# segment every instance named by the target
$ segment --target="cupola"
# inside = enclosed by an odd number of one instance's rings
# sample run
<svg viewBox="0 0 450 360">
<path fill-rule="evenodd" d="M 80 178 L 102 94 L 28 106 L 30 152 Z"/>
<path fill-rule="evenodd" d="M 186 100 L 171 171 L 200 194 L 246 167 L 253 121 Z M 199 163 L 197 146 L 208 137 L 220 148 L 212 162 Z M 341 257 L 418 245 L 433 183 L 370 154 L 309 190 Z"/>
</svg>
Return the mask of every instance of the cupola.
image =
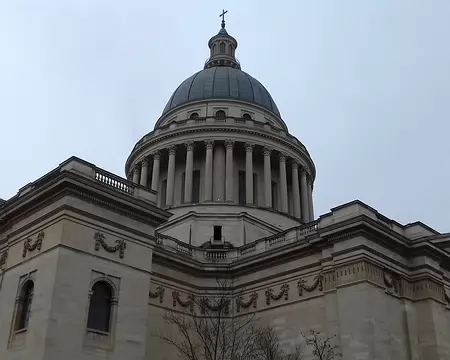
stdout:
<svg viewBox="0 0 450 360">
<path fill-rule="evenodd" d="M 210 56 L 205 63 L 204 69 L 215 67 L 230 67 L 240 69 L 240 65 L 239 61 L 235 58 L 235 52 L 238 44 L 235 38 L 229 35 L 225 28 L 225 22 L 224 17 L 227 11 L 223 11 L 221 15 L 222 19 L 221 28 L 218 34 L 214 36 L 209 40 L 208 45 L 210 49 Z"/>
</svg>

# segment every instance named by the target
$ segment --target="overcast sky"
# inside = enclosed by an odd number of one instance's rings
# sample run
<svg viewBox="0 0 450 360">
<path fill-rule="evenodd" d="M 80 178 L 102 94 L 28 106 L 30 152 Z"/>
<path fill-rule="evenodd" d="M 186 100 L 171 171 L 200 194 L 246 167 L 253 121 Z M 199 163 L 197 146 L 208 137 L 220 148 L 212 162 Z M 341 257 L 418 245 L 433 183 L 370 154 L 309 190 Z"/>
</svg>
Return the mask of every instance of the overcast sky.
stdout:
<svg viewBox="0 0 450 360">
<path fill-rule="evenodd" d="M 223 7 L 227 10 L 227 31 L 240 42 L 236 53 L 244 70 L 262 82 L 272 95 L 292 133 L 306 145 L 316 165 L 317 175 L 314 194 L 316 215 L 328 212 L 330 208 L 355 199 L 360 199 L 387 216 L 405 224 L 419 220 L 443 232 L 450 231 L 449 215 L 450 199 L 450 121 L 450 0 L 351 0 L 234 1 L 76 0 L 0 0 L 0 198 L 9 199 L 22 186 L 42 176 L 70 156 L 75 155 L 122 176 L 126 159 L 136 141 L 151 130 L 174 89 L 185 79 L 200 69 L 208 55 L 207 40 L 220 29 L 219 15 Z"/>
</svg>

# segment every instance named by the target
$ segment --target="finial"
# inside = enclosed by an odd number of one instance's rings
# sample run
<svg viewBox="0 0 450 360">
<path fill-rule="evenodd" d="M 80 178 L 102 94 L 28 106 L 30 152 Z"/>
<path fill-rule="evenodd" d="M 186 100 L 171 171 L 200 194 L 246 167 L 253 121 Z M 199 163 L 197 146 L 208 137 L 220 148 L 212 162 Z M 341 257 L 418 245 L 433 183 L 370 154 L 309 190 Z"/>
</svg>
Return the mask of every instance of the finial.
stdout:
<svg viewBox="0 0 450 360">
<path fill-rule="evenodd" d="M 229 10 L 225 11 L 224 8 L 222 12 L 219 16 L 220 17 L 222 17 L 222 21 L 221 26 L 223 30 L 225 27 L 225 21 L 224 19 L 225 15 L 228 11 Z"/>
</svg>

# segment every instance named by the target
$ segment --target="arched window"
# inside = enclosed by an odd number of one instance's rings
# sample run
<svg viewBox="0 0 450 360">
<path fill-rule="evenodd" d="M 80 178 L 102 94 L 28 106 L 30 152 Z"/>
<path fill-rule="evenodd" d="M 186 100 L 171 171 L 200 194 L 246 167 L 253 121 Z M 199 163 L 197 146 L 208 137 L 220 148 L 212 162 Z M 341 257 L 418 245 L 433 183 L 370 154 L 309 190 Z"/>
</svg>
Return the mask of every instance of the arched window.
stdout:
<svg viewBox="0 0 450 360">
<path fill-rule="evenodd" d="M 212 55 L 216 55 L 216 44 L 213 44 L 212 51 Z"/>
<path fill-rule="evenodd" d="M 15 329 L 16 331 L 20 330 L 27 329 L 29 321 L 32 301 L 34 288 L 34 283 L 30 279 L 24 283 L 20 292 L 19 297 L 17 303 L 18 304 L 17 308 L 15 324 Z"/>
<path fill-rule="evenodd" d="M 220 43 L 220 52 L 221 54 L 225 54 L 225 43 L 221 42 L 223 43 Z"/>
<path fill-rule="evenodd" d="M 233 56 L 233 46 L 231 43 L 228 48 L 229 52 L 229 55 L 232 56 Z"/>
<path fill-rule="evenodd" d="M 225 111 L 221 110 L 218 110 L 215 114 L 216 119 L 224 119 L 226 118 L 226 114 Z"/>
<path fill-rule="evenodd" d="M 104 332 L 110 332 L 110 325 L 112 301 L 112 291 L 111 287 L 107 282 L 103 281 L 98 281 L 93 285 L 90 300 L 89 311 L 88 315 L 87 328 L 90 330 L 94 330 Z"/>
<path fill-rule="evenodd" d="M 251 115 L 247 113 L 244 113 L 242 116 L 243 119 L 252 119 Z"/>
<path fill-rule="evenodd" d="M 194 112 L 190 114 L 189 118 L 192 119 L 198 119 L 199 115 L 197 112 Z"/>
</svg>

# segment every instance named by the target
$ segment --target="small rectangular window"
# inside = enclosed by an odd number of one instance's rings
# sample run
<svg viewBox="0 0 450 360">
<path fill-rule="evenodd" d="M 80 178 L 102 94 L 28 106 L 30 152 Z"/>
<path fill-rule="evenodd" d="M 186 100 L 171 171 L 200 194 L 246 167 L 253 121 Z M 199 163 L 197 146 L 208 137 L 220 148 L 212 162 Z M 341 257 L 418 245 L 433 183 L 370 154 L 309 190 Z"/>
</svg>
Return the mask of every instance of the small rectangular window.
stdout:
<svg viewBox="0 0 450 360">
<path fill-rule="evenodd" d="M 213 238 L 215 241 L 222 240 L 222 226 L 214 226 L 213 228 L 214 232 L 214 236 Z"/>
</svg>

